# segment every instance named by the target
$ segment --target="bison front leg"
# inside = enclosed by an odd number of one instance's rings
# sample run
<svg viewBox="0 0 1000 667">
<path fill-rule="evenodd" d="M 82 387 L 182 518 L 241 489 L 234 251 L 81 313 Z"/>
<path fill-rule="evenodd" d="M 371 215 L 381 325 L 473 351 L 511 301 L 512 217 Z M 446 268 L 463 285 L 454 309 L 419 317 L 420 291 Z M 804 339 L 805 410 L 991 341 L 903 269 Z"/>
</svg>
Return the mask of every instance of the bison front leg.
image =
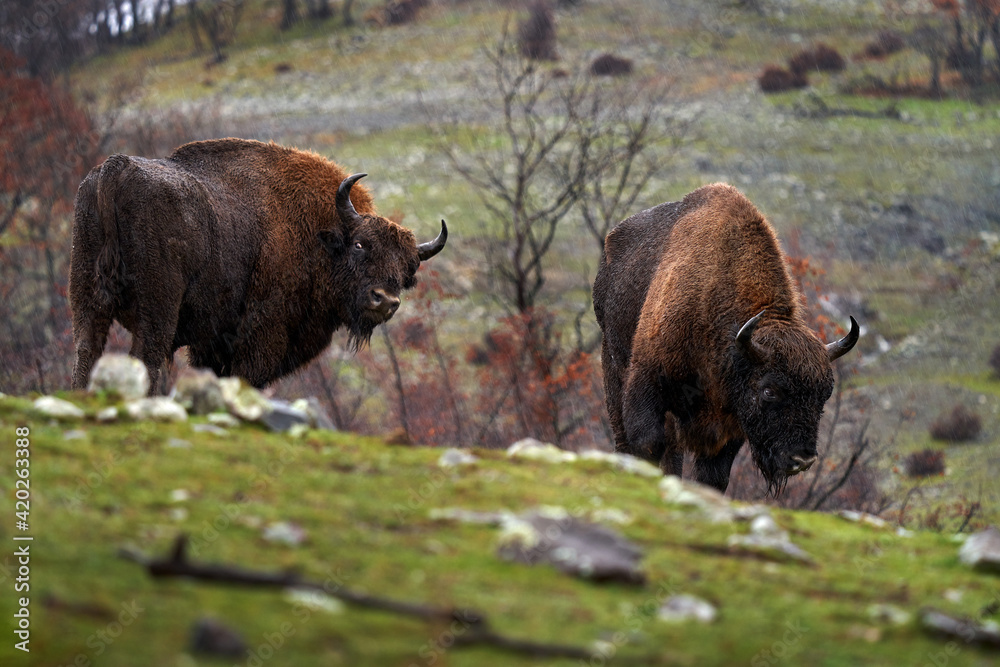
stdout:
<svg viewBox="0 0 1000 667">
<path fill-rule="evenodd" d="M 729 440 L 715 456 L 705 457 L 697 457 L 695 461 L 695 479 L 700 483 L 714 487 L 724 493 L 728 486 L 732 465 L 744 442 L 743 438 Z"/>
</svg>

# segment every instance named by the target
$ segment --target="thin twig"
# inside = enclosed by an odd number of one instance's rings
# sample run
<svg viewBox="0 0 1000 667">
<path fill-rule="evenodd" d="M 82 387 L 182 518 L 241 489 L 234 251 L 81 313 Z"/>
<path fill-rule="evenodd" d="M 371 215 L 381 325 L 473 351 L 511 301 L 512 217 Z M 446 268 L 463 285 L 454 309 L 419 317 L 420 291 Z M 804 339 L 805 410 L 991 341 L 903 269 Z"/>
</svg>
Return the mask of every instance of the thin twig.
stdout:
<svg viewBox="0 0 1000 667">
<path fill-rule="evenodd" d="M 153 578 L 183 577 L 214 582 L 268 588 L 297 588 L 319 591 L 354 606 L 418 618 L 430 622 L 457 622 L 469 630 L 456 638 L 456 645 L 488 645 L 504 650 L 534 657 L 565 657 L 587 660 L 592 652 L 580 647 L 528 641 L 507 637 L 490 630 L 487 617 L 483 613 L 467 608 L 446 608 L 385 598 L 350 590 L 341 586 L 333 587 L 305 579 L 295 572 L 261 572 L 227 565 L 194 563 L 187 559 L 187 536 L 182 534 L 177 537 L 167 558 L 155 560 L 131 549 L 119 549 L 119 556 L 142 565 Z"/>
</svg>

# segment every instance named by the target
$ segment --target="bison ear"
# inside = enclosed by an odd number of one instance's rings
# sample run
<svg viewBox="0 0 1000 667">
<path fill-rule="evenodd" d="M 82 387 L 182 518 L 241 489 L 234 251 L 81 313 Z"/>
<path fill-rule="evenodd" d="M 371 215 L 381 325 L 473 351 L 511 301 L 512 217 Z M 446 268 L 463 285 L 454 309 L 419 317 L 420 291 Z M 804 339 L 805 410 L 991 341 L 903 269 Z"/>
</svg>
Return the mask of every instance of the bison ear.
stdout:
<svg viewBox="0 0 1000 667">
<path fill-rule="evenodd" d="M 330 230 L 323 230 L 318 233 L 318 238 L 330 255 L 335 257 L 343 254 L 346 246 L 345 240 L 342 234 L 336 231 Z"/>
</svg>

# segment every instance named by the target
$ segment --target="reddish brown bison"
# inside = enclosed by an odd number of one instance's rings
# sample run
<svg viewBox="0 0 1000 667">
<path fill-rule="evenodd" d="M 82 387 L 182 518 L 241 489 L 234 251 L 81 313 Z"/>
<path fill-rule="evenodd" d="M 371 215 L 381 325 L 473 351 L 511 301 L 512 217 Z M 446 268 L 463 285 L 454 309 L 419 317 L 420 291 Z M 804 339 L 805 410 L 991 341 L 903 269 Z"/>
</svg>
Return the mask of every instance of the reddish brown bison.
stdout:
<svg viewBox="0 0 1000 667">
<path fill-rule="evenodd" d="M 694 454 L 696 480 L 726 490 L 732 463 L 744 441 L 748 441 L 754 460 L 775 493 L 789 476 L 805 471 L 815 461 L 818 423 L 834 383 L 831 362 L 854 348 L 860 329 L 852 316 L 850 332 L 842 340 L 826 345 L 803 323 L 799 295 L 789 275 L 781 248 L 770 225 L 750 202 L 732 186 L 715 184 L 693 191 L 680 202 L 665 203 L 622 221 L 608 234 L 593 292 L 595 312 L 604 334 L 602 355 L 607 403 L 618 450 L 658 463 L 665 473 L 681 475 L 684 451 Z"/>
<path fill-rule="evenodd" d="M 76 197 L 69 293 L 77 355 L 72 386 L 85 387 L 93 364 L 102 353 L 112 321 L 116 319 L 134 336 L 130 353 L 145 363 L 155 388 L 160 364 L 186 344 L 192 365 L 211 368 L 220 375 L 238 375 L 260 388 L 315 358 L 329 343 L 333 332 L 344 325 L 354 346 L 366 342 L 375 327 L 391 318 L 400 303 L 400 292 L 415 285 L 418 265 L 441 251 L 448 235 L 444 222 L 436 240 L 418 245 L 409 230 L 376 214 L 371 194 L 355 182 L 366 174 L 348 175 L 342 168 L 315 154 L 254 141 L 223 139 L 184 144 L 165 160 L 113 155 L 84 179 Z"/>
</svg>

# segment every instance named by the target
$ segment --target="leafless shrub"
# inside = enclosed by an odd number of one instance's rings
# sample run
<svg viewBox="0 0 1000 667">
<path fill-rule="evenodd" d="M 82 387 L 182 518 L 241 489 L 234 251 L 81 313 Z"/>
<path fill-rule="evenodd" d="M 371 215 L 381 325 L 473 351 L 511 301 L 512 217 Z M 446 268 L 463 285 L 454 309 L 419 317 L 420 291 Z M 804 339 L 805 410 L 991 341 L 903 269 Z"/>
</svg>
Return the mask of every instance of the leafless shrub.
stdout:
<svg viewBox="0 0 1000 667">
<path fill-rule="evenodd" d="M 930 425 L 929 430 L 931 437 L 937 440 L 956 442 L 964 442 L 974 440 L 980 433 L 982 422 L 978 415 L 961 404 L 956 404 L 949 413 L 942 414 Z"/>
<path fill-rule="evenodd" d="M 871 58 L 882 58 L 902 50 L 906 46 L 904 37 L 899 33 L 893 30 L 885 29 L 878 32 L 873 40 L 867 43 L 864 48 L 864 55 Z"/>
<path fill-rule="evenodd" d="M 803 88 L 808 85 L 808 79 L 804 74 L 791 72 L 784 68 L 775 65 L 771 65 L 766 67 L 762 73 L 758 78 L 758 83 L 762 92 L 767 93 L 774 93 Z"/>
<path fill-rule="evenodd" d="M 633 64 L 631 60 L 608 53 L 604 53 L 593 60 L 590 65 L 589 70 L 590 74 L 596 76 L 625 76 L 630 75 L 633 71 Z"/>
<path fill-rule="evenodd" d="M 842 71 L 846 65 L 845 60 L 835 48 L 823 43 L 818 43 L 811 49 L 803 49 L 789 60 L 789 70 L 794 74 L 803 76 L 812 71 Z"/>
<path fill-rule="evenodd" d="M 917 478 L 935 476 L 944 474 L 945 470 L 945 455 L 943 451 L 930 449 L 924 449 L 910 454 L 902 461 L 905 473 L 908 477 Z"/>
</svg>

